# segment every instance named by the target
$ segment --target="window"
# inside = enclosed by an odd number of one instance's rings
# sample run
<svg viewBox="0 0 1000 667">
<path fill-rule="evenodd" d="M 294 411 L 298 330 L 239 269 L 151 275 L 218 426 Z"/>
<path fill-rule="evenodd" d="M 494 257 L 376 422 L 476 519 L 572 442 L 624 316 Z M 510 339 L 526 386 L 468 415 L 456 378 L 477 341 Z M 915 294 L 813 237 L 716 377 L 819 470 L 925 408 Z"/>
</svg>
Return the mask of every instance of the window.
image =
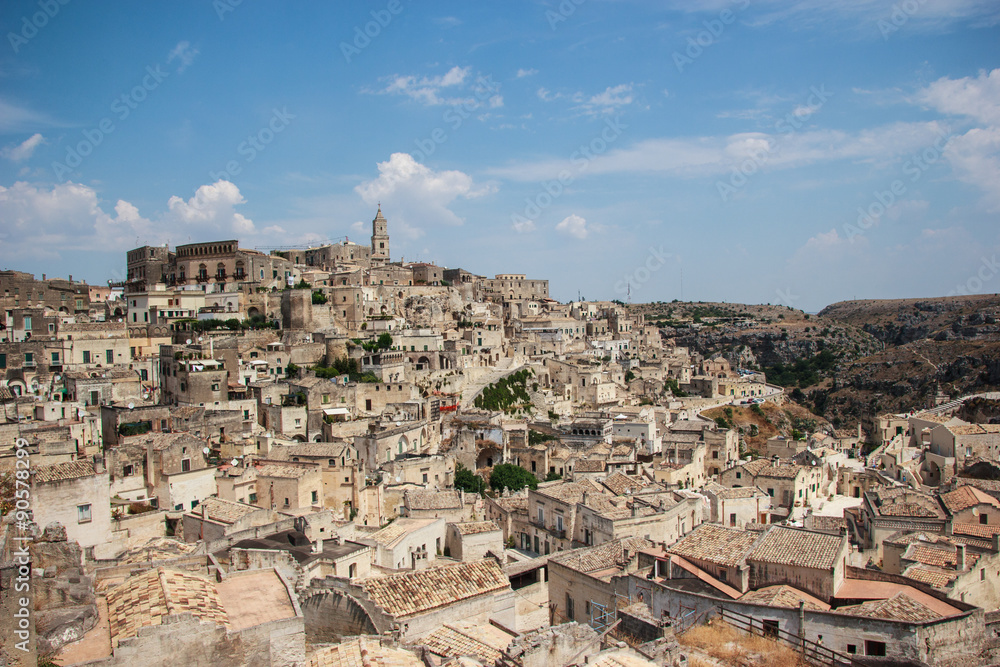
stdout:
<svg viewBox="0 0 1000 667">
<path fill-rule="evenodd" d="M 128 464 L 123 467 L 123 476 L 132 476 L 134 473 L 134 469 L 133 465 Z"/>
<path fill-rule="evenodd" d="M 112 365 L 114 361 L 114 357 L 113 350 L 106 350 L 105 356 L 106 362 L 107 363 Z"/>
<path fill-rule="evenodd" d="M 537 508 L 537 517 L 538 523 L 544 525 L 544 508 L 540 506 L 538 507 Z"/>
<path fill-rule="evenodd" d="M 882 657 L 886 656 L 886 644 L 883 642 L 871 640 L 865 640 L 865 653 L 869 656 Z"/>
<path fill-rule="evenodd" d="M 186 458 L 181 460 L 181 468 L 182 472 L 187 472 L 191 470 L 191 460 Z"/>
<path fill-rule="evenodd" d="M 764 619 L 762 622 L 762 632 L 763 636 L 772 638 L 773 639 L 778 639 L 779 633 L 779 620 Z"/>
<path fill-rule="evenodd" d="M 6 353 L 0 353 L 0 369 L 6 368 L 7 364 L 6 357 Z"/>
<path fill-rule="evenodd" d="M 85 504 L 77 506 L 78 514 L 78 523 L 86 523 L 92 521 L 91 508 L 91 504 Z"/>
<path fill-rule="evenodd" d="M 718 459 L 719 457 L 719 452 L 717 451 L 713 451 L 712 454 L 712 458 L 714 459 Z"/>
<path fill-rule="evenodd" d="M 979 519 L 979 523 L 983 525 L 987 525 L 988 523 L 988 516 L 985 514 L 980 514 Z"/>
<path fill-rule="evenodd" d="M 257 497 L 256 493 L 250 493 L 248 497 L 250 503 L 252 504 L 257 502 Z"/>
<path fill-rule="evenodd" d="M 285 507 L 289 507 L 289 500 L 286 496 L 286 498 L 284 498 L 284 505 Z"/>
<path fill-rule="evenodd" d="M 847 647 L 847 653 L 850 654 L 855 654 L 857 653 L 857 649 L 856 645 L 852 644 L 848 644 Z"/>
<path fill-rule="evenodd" d="M 566 597 L 566 613 L 568 620 L 575 620 L 575 615 L 574 600 L 567 592 Z"/>
<path fill-rule="evenodd" d="M 314 504 L 318 502 L 318 493 L 315 489 L 311 493 L 311 502 Z"/>
<path fill-rule="evenodd" d="M 564 526 L 563 515 L 558 513 L 556 515 L 556 527 L 558 531 L 564 531 Z"/>
<path fill-rule="evenodd" d="M 736 527 L 737 523 L 737 517 L 736 513 L 730 513 L 729 517 L 730 519 L 730 527 Z"/>
</svg>

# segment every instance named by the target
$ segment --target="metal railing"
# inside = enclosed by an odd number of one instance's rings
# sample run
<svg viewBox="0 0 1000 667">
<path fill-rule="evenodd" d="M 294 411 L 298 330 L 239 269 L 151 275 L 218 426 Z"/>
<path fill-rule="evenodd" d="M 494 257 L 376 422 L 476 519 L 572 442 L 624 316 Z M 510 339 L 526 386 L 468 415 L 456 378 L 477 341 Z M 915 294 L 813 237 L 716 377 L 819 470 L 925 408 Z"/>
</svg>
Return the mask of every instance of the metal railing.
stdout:
<svg viewBox="0 0 1000 667">
<path fill-rule="evenodd" d="M 757 635 L 770 638 L 774 640 L 785 644 L 799 653 L 804 661 L 819 667 L 851 667 L 859 664 L 852 656 L 834 651 L 820 644 L 783 630 L 775 624 L 771 624 L 761 619 L 756 619 L 751 616 L 730 610 L 723 607 L 718 607 L 720 618 L 735 628 L 748 633 L 752 636 Z"/>
</svg>

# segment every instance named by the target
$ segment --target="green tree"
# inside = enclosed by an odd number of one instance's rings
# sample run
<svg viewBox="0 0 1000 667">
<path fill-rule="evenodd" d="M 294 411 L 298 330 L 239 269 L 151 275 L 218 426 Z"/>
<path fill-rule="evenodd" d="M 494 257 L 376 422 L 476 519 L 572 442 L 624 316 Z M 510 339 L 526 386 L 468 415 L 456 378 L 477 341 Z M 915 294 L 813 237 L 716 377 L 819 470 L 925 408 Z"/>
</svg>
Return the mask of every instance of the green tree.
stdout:
<svg viewBox="0 0 1000 667">
<path fill-rule="evenodd" d="M 300 368 L 299 366 L 293 363 L 289 363 L 285 369 L 286 377 L 291 379 L 292 378 L 297 378 Z"/>
<path fill-rule="evenodd" d="M 626 372 L 624 378 L 626 383 L 632 382 L 635 378 L 635 377 L 634 373 L 630 370 Z"/>
<path fill-rule="evenodd" d="M 482 477 L 475 474 L 461 463 L 456 463 L 454 482 L 455 488 L 471 493 L 476 493 L 482 495 L 485 493 L 486 484 Z"/>
<path fill-rule="evenodd" d="M 546 476 L 545 481 L 547 482 L 561 480 L 563 476 L 554 471 L 550 471 Z"/>
<path fill-rule="evenodd" d="M 326 304 L 328 300 L 321 290 L 314 290 L 312 293 L 312 304 L 319 305 Z"/>
<path fill-rule="evenodd" d="M 512 491 L 517 491 L 527 486 L 532 489 L 536 489 L 538 485 L 538 480 L 532 473 L 520 466 L 512 464 L 499 464 L 494 467 L 490 477 L 490 485 L 493 490 L 497 491 L 501 491 L 506 488 Z"/>
<path fill-rule="evenodd" d="M 377 340 L 378 348 L 381 349 L 388 349 L 392 346 L 393 342 L 392 336 L 387 332 L 380 335 Z"/>
</svg>

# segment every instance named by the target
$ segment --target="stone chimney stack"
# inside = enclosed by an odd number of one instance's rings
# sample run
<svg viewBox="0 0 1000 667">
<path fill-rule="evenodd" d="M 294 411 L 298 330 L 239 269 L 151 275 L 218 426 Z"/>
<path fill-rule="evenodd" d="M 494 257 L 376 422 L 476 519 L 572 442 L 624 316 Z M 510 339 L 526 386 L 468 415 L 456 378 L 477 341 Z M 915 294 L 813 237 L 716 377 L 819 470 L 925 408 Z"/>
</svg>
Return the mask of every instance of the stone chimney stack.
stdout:
<svg viewBox="0 0 1000 667">
<path fill-rule="evenodd" d="M 324 542 L 323 538 L 318 538 L 313 544 L 312 553 L 319 554 L 323 552 L 324 546 Z"/>
<path fill-rule="evenodd" d="M 962 544 L 957 545 L 956 564 L 956 571 L 963 572 L 966 568 L 966 546 Z"/>
</svg>

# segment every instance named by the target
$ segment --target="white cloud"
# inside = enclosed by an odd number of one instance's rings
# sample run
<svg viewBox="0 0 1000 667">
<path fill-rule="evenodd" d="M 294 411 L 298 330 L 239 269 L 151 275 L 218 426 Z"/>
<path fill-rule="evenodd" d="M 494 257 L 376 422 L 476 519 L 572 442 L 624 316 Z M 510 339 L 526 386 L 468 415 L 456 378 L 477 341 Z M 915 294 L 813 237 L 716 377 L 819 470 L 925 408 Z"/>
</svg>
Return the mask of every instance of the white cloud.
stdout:
<svg viewBox="0 0 1000 667">
<path fill-rule="evenodd" d="M 457 170 L 436 171 L 418 162 L 408 153 L 393 153 L 388 161 L 378 163 L 379 177 L 355 186 L 355 191 L 371 207 L 381 202 L 384 214 L 389 217 L 388 209 L 392 211 L 392 223 L 399 226 L 412 237 L 421 236 L 423 226 L 460 225 L 465 221 L 448 208 L 458 198 L 470 199 L 480 197 L 494 191 L 492 185 L 477 186 L 469 175 Z"/>
<path fill-rule="evenodd" d="M 538 70 L 534 69 L 527 69 L 519 68 L 516 74 L 516 78 L 522 78 L 526 77 L 531 76 L 538 73 Z"/>
<path fill-rule="evenodd" d="M 972 128 L 963 135 L 951 138 L 945 149 L 944 154 L 960 179 L 981 189 L 984 193 L 983 204 L 989 212 L 1000 212 L 1000 127 Z"/>
<path fill-rule="evenodd" d="M 16 133 L 35 130 L 40 127 L 63 127 L 64 125 L 54 120 L 46 114 L 0 99 L 0 133 Z"/>
<path fill-rule="evenodd" d="M 36 133 L 17 146 L 5 148 L 0 151 L 0 155 L 5 158 L 14 162 L 20 162 L 30 158 L 38 146 L 44 143 L 44 138 L 40 133 Z"/>
<path fill-rule="evenodd" d="M 630 105 L 633 101 L 632 91 L 633 87 L 633 83 L 627 83 L 607 88 L 602 92 L 587 99 L 582 108 L 589 113 L 594 113 L 598 114 L 607 113 L 613 113 L 621 109 L 622 107 Z"/>
<path fill-rule="evenodd" d="M 556 231 L 569 235 L 581 240 L 587 238 L 589 232 L 585 219 L 575 214 L 570 214 L 555 226 Z"/>
<path fill-rule="evenodd" d="M 1000 69 L 995 69 L 990 72 L 981 71 L 977 77 L 965 77 L 958 79 L 941 78 L 919 91 L 914 98 L 915 102 L 945 114 L 967 118 L 979 124 L 963 134 L 951 137 L 943 152 L 959 179 L 984 191 L 983 204 L 989 212 L 1000 212 Z"/>
<path fill-rule="evenodd" d="M 541 86 L 536 92 L 537 97 L 541 100 L 545 102 L 551 102 L 563 96 L 557 93 L 553 93 Z"/>
<path fill-rule="evenodd" d="M 177 196 L 173 196 L 168 200 L 169 218 L 183 225 L 198 225 L 199 231 L 207 228 L 221 232 L 247 235 L 254 232 L 254 225 L 252 221 L 232 209 L 236 206 L 245 203 L 238 187 L 229 181 L 220 180 L 213 184 L 200 186 L 194 196 L 186 201 Z"/>
<path fill-rule="evenodd" d="M 51 189 L 20 181 L 7 188 L 0 186 L 0 228 L 6 240 L 0 247 L 0 257 L 11 258 L 21 256 L 45 258 L 58 258 L 61 251 L 104 251 L 131 248 L 136 236 L 149 236 L 153 231 L 153 224 L 140 216 L 133 205 L 120 200 L 115 207 L 116 216 L 112 217 L 102 210 L 97 193 L 91 187 L 71 182 L 54 185 Z"/>
<path fill-rule="evenodd" d="M 517 216 L 512 223 L 514 230 L 518 233 L 529 233 L 536 230 L 535 222 L 530 219 Z"/>
<path fill-rule="evenodd" d="M 1000 125 L 1000 67 L 988 73 L 982 70 L 976 78 L 966 77 L 959 79 L 940 78 L 916 94 L 916 101 L 945 114 L 967 116 L 985 125 Z"/>
<path fill-rule="evenodd" d="M 489 107 L 492 108 L 498 108 L 503 107 L 504 103 L 503 95 L 496 95 L 488 99 Z"/>
<path fill-rule="evenodd" d="M 395 75 L 388 77 L 386 86 L 378 92 L 385 94 L 404 95 L 415 101 L 428 106 L 463 103 L 464 99 L 451 97 L 440 97 L 446 89 L 453 89 L 464 84 L 472 68 L 455 66 L 443 75 L 432 77 L 417 77 L 413 75 Z"/>
<path fill-rule="evenodd" d="M 198 49 L 192 47 L 189 41 L 181 41 L 172 49 L 167 58 L 167 65 L 176 60 L 179 63 L 176 72 L 181 73 L 189 66 L 193 63 L 198 54 L 200 53 Z"/>
<path fill-rule="evenodd" d="M 801 131 L 793 134 L 741 133 L 724 136 L 645 139 L 624 148 L 613 148 L 587 162 L 586 175 L 622 173 L 664 173 L 682 177 L 700 177 L 727 174 L 744 160 L 765 151 L 767 159 L 761 160 L 761 170 L 783 169 L 838 160 L 849 160 L 886 166 L 897 164 L 900 160 L 928 147 L 946 133 L 946 128 L 941 122 L 896 123 L 854 133 L 832 130 Z M 489 169 L 490 174 L 518 181 L 533 181 L 551 179 L 564 170 L 577 175 L 581 168 L 569 156 L 557 159 L 548 159 Z"/>
</svg>

